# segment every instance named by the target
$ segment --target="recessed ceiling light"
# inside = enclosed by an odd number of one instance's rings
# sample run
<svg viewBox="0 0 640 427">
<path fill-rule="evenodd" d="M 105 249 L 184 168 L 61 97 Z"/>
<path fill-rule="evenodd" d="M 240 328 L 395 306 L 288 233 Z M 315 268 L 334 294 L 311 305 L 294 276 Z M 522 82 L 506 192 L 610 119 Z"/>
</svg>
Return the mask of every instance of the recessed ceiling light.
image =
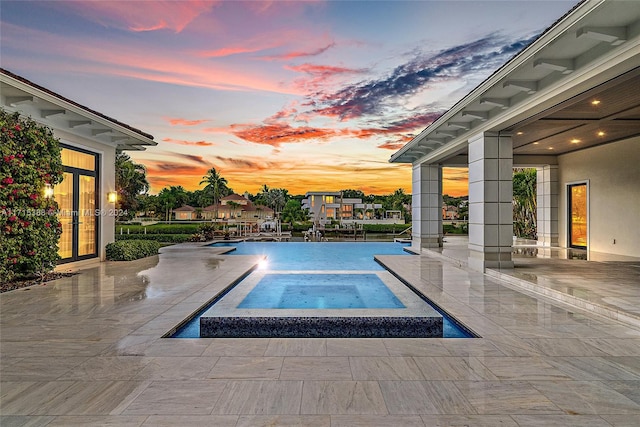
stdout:
<svg viewBox="0 0 640 427">
<path fill-rule="evenodd" d="M 548 150 L 553 150 L 554 148 L 553 147 L 549 147 Z"/>
<path fill-rule="evenodd" d="M 518 135 L 522 135 L 525 133 L 521 131 L 519 131 L 515 134 Z"/>
<path fill-rule="evenodd" d="M 579 139 L 575 138 L 570 141 L 570 142 L 574 144 L 580 143 L 582 141 Z"/>
<path fill-rule="evenodd" d="M 595 106 L 596 106 L 600 104 L 601 102 L 602 101 L 595 99 L 597 100 L 594 100 L 590 103 Z"/>
<path fill-rule="evenodd" d="M 596 134 L 601 137 L 604 136 L 605 136 L 605 132 L 604 131 L 600 131 Z"/>
</svg>

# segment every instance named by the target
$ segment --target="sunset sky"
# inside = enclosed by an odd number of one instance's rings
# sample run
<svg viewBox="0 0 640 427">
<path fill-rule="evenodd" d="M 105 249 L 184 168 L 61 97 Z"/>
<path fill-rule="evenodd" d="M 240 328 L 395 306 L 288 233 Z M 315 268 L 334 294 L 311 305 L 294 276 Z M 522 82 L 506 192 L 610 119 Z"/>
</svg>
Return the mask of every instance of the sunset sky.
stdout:
<svg viewBox="0 0 640 427">
<path fill-rule="evenodd" d="M 237 193 L 257 193 L 263 184 L 289 189 L 290 194 L 352 188 L 375 194 L 388 194 L 399 188 L 411 193 L 411 166 L 387 163 L 392 154 L 570 9 L 578 0 L 532 1 L 1 1 L 0 6 L 0 66 L 88 107 L 154 135 L 158 145 L 143 152 L 131 152 L 132 159 L 145 165 L 153 194 L 168 185 L 181 185 L 190 190 L 197 189 L 208 168 L 215 167 Z M 444 192 L 451 195 L 467 194 L 466 171 L 446 170 Z"/>
</svg>

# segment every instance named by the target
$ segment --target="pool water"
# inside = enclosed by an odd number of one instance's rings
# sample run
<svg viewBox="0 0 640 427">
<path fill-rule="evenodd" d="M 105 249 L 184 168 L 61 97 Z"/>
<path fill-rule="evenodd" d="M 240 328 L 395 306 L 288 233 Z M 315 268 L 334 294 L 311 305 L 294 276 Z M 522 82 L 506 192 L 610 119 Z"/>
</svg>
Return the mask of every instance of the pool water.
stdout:
<svg viewBox="0 0 640 427">
<path fill-rule="evenodd" d="M 214 243 L 213 246 L 231 246 L 237 248 L 230 254 L 237 255 L 267 255 L 267 263 L 266 268 L 270 270 L 367 270 L 385 270 L 374 259 L 374 255 L 408 255 L 404 248 L 410 245 L 391 242 L 360 242 L 356 243 L 350 242 L 241 242 L 237 243 Z"/>
<path fill-rule="evenodd" d="M 237 307 L 242 308 L 313 309 L 381 308 L 405 308 L 404 304 L 392 293 L 376 274 L 266 274 Z"/>
<path fill-rule="evenodd" d="M 235 249 L 227 255 L 265 255 L 267 264 L 260 267 L 268 270 L 262 279 L 237 307 L 254 310 L 269 309 L 351 309 L 355 308 L 374 309 L 403 308 L 404 306 L 394 294 L 377 276 L 375 272 L 386 269 L 375 261 L 374 255 L 412 255 L 403 249 L 409 245 L 392 242 L 218 242 L 211 246 L 231 246 Z M 438 311 L 443 317 L 443 338 L 468 338 L 475 337 L 468 330 L 418 292 L 414 290 L 419 297 Z M 200 316 L 209 310 L 223 295 L 218 295 L 211 304 L 178 329 L 172 336 L 176 338 L 200 338 Z"/>
</svg>

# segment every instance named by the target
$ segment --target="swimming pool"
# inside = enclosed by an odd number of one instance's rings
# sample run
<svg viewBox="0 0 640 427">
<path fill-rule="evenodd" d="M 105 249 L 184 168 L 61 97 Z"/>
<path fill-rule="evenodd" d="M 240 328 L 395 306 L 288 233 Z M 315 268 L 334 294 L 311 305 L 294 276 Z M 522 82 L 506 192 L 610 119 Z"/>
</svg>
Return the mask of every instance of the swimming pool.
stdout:
<svg viewBox="0 0 640 427">
<path fill-rule="evenodd" d="M 410 245 L 390 242 L 243 242 L 236 243 L 215 243 L 211 246 L 229 246 L 235 248 L 231 255 L 262 255 L 267 256 L 267 264 L 263 267 L 271 270 L 294 270 L 298 271 L 317 270 L 385 270 L 374 259 L 374 255 L 408 255 L 404 248 Z"/>
<path fill-rule="evenodd" d="M 475 336 L 455 320 L 432 304 L 422 295 L 406 286 L 376 261 L 373 255 L 410 255 L 405 244 L 381 242 L 225 242 L 214 246 L 232 246 L 233 250 L 229 255 L 265 255 L 266 263 L 223 294 L 214 297 L 211 304 L 182 326 L 172 337 L 185 338 L 212 337 L 434 337 L 457 338 Z"/>
</svg>

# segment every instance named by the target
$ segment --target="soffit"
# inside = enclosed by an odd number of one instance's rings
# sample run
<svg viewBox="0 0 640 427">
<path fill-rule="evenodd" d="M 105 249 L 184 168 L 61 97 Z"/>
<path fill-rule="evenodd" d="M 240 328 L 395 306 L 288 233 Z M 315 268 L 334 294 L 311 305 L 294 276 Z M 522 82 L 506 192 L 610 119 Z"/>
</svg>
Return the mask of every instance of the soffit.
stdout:
<svg viewBox="0 0 640 427">
<path fill-rule="evenodd" d="M 153 146 L 157 145 L 152 136 L 101 114 L 95 111 L 82 106 L 44 89 L 23 80 L 0 73 L 0 91 L 2 104 L 8 111 L 17 112 L 29 117 L 38 122 L 54 129 L 62 130 L 99 143 L 114 147 L 118 150 L 132 150 L 141 151 L 145 150 L 145 146 Z"/>
</svg>

